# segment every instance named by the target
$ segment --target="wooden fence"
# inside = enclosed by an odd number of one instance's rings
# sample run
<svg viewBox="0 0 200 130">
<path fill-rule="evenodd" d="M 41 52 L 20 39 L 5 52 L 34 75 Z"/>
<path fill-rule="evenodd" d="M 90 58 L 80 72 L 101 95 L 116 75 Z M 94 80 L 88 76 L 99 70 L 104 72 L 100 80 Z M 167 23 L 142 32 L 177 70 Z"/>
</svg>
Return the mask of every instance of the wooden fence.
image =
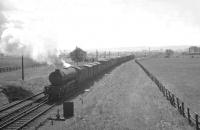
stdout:
<svg viewBox="0 0 200 130">
<path fill-rule="evenodd" d="M 196 130 L 200 130 L 199 123 L 200 125 L 199 118 L 199 114 L 195 112 L 192 111 L 189 107 L 185 105 L 185 103 L 176 96 L 165 87 L 155 76 L 151 73 L 137 60 L 134 61 L 144 70 L 144 71 L 153 82 L 157 85 L 159 89 L 170 103 L 173 107 L 177 108 L 177 109 L 182 116 L 187 119 L 189 123 L 191 126 L 195 126 L 196 128 Z"/>
<path fill-rule="evenodd" d="M 7 72 L 9 72 L 21 69 L 21 66 L 15 66 L 11 67 L 1 67 L 0 69 L 0 73 Z M 47 64 L 33 64 L 33 65 L 25 67 L 26 68 L 33 68 L 40 67 L 45 65 Z"/>
</svg>

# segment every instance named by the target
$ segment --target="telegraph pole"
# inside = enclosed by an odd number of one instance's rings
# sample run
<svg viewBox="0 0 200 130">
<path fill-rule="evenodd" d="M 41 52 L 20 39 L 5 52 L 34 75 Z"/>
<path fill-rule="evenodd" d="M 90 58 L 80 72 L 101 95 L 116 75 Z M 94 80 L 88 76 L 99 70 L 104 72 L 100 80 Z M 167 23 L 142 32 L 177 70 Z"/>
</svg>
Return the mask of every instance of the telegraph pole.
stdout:
<svg viewBox="0 0 200 130">
<path fill-rule="evenodd" d="M 96 59 L 98 62 L 98 50 L 96 50 Z"/>
<path fill-rule="evenodd" d="M 151 51 L 149 46 L 149 54 L 150 56 L 150 51 Z"/>
<path fill-rule="evenodd" d="M 22 80 L 24 80 L 24 59 L 22 54 L 22 61 L 21 59 L 22 63 Z"/>
</svg>

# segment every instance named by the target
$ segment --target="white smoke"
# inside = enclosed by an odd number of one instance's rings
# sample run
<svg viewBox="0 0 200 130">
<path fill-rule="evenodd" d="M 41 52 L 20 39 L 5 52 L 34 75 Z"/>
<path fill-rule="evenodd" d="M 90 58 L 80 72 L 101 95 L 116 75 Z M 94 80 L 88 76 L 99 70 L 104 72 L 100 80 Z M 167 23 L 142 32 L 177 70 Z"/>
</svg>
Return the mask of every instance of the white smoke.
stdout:
<svg viewBox="0 0 200 130">
<path fill-rule="evenodd" d="M 61 61 L 64 67 L 64 68 L 68 68 L 72 65 L 68 63 L 67 63 L 62 59 Z"/>
<path fill-rule="evenodd" d="M 31 58 L 36 61 L 41 62 L 45 62 L 49 64 L 55 63 L 58 59 L 59 52 L 58 49 L 58 44 L 59 40 L 57 37 L 57 32 L 61 29 L 59 25 L 61 20 L 56 17 L 61 12 L 57 12 L 56 8 L 52 7 L 43 9 L 43 7 L 38 5 L 44 5 L 48 6 L 48 0 L 41 0 L 41 2 L 33 2 L 33 0 L 0 0 L 0 7 L 4 7 L 5 9 L 0 10 L 0 17 L 5 18 L 2 22 L 0 20 L 0 52 L 8 55 L 19 56 L 23 55 Z M 50 4 L 55 6 L 57 4 Z"/>
<path fill-rule="evenodd" d="M 45 62 L 49 64 L 53 63 L 55 59 L 58 55 L 59 54 L 56 47 L 56 42 L 55 42 L 51 39 L 47 37 L 42 37 L 42 35 L 37 35 L 30 32 L 31 31 L 35 32 L 34 31 L 30 29 L 30 30 L 14 28 L 13 27 L 11 28 L 7 28 L 2 34 L 1 38 L 1 42 L 0 46 L 1 48 L 1 52 L 8 55 L 12 55 L 16 56 L 16 55 L 20 56 L 23 55 L 31 58 L 36 61 L 41 62 Z"/>
</svg>

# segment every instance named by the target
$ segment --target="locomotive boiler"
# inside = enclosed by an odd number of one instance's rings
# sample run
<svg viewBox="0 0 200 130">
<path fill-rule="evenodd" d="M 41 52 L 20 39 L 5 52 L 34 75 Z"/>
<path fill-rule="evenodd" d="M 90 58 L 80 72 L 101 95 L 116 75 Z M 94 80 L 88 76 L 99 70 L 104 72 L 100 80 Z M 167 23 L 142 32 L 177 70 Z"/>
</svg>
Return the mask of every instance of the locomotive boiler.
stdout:
<svg viewBox="0 0 200 130">
<path fill-rule="evenodd" d="M 56 86 L 60 85 L 65 84 L 69 81 L 75 79 L 76 79 L 77 73 L 78 73 L 76 69 L 72 67 L 68 67 L 70 68 L 57 69 L 49 75 L 49 80 L 51 84 Z"/>
</svg>

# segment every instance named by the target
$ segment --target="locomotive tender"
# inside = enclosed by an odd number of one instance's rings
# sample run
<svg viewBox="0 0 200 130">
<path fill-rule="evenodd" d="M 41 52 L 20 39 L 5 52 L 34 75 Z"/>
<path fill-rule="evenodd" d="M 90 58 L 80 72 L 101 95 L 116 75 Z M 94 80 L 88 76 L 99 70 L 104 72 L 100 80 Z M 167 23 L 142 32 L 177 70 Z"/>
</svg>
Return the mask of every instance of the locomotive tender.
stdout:
<svg viewBox="0 0 200 130">
<path fill-rule="evenodd" d="M 46 86 L 45 85 L 44 92 L 47 96 L 48 94 L 49 100 L 50 101 L 58 101 L 63 99 L 66 94 L 68 94 L 74 90 L 77 89 L 78 85 L 79 84 L 87 80 L 91 79 L 96 76 L 105 71 L 124 62 L 128 61 L 134 58 L 134 55 L 130 55 L 128 56 L 120 57 L 104 60 L 99 60 L 99 61 L 76 67 L 72 66 L 68 68 L 57 69 L 49 74 L 49 80 L 51 84 L 52 85 Z"/>
</svg>

